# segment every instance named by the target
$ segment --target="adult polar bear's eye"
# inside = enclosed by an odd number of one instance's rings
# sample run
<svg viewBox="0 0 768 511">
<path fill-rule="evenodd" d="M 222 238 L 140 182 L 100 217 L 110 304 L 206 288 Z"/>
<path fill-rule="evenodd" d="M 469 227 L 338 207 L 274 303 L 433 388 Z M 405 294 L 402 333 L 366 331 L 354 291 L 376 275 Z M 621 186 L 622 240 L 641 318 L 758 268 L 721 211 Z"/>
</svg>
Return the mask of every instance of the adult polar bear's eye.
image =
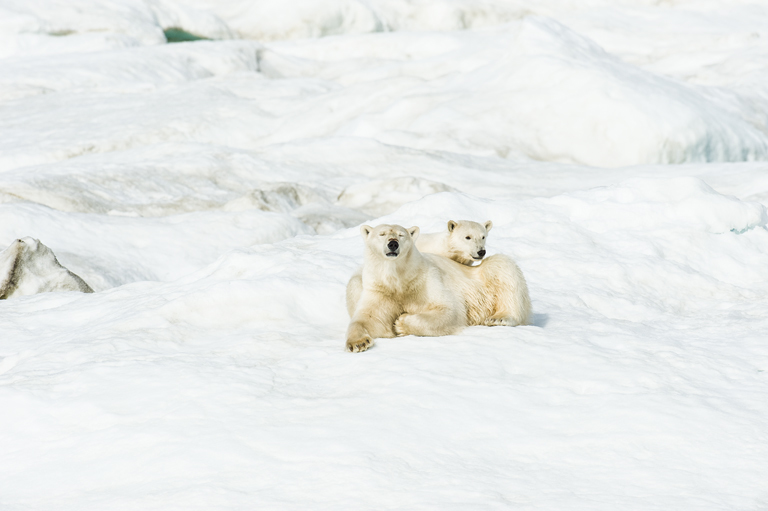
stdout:
<svg viewBox="0 0 768 511">
<path fill-rule="evenodd" d="M 470 240 L 471 238 L 471 236 L 466 236 L 466 238 L 464 239 Z"/>
</svg>

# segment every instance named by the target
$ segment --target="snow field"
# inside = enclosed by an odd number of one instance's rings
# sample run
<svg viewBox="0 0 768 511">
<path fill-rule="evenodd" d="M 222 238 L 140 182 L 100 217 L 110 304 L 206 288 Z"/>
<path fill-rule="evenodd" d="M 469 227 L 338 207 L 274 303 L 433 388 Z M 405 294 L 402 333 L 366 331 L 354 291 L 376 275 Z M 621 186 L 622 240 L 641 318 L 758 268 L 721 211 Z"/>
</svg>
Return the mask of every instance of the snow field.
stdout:
<svg viewBox="0 0 768 511">
<path fill-rule="evenodd" d="M 25 477 L 41 481 L 59 503 L 95 507 L 117 500 L 127 507 L 247 507 L 253 492 L 267 492 L 267 504 L 297 510 L 308 497 L 321 508 L 399 506 L 430 509 L 435 501 L 491 509 L 517 502 L 568 508 L 581 501 L 595 508 L 688 505 L 702 484 L 720 495 L 714 506 L 746 506 L 759 495 L 761 459 L 765 454 L 751 420 L 765 411 L 760 373 L 768 360 L 764 344 L 753 334 L 766 320 L 754 313 L 766 306 L 765 274 L 751 264 L 768 249 L 764 206 L 722 196 L 693 178 L 677 180 L 678 192 L 669 193 L 669 180 L 636 180 L 589 192 L 512 202 L 480 200 L 456 193 L 440 193 L 409 204 L 379 221 L 422 224 L 427 230 L 441 228 L 432 218 L 435 210 L 456 212 L 458 217 L 497 218 L 488 248 L 513 255 L 527 274 L 534 302 L 534 326 L 513 329 L 474 327 L 453 338 L 380 340 L 363 362 L 353 361 L 341 349 L 346 320 L 342 294 L 348 276 L 361 259 L 362 245 L 354 228 L 329 238 L 300 238 L 228 253 L 211 266 L 175 282 L 135 284 L 92 295 L 52 294 L 7 302 L 2 329 L 15 343 L 3 378 L 15 388 L 26 388 L 22 374 L 35 374 L 34 398 L 8 408 L 25 414 L 7 422 L 5 429 L 24 421 L 36 423 L 36 414 L 53 414 L 53 426 L 30 432 L 7 431 L 19 440 L 16 455 L 50 460 L 47 471 L 26 474 L 13 456 L 6 463 L 17 467 L 10 482 L 19 503 L 34 497 L 23 492 Z M 79 477 L 60 480 L 58 474 L 71 459 L 71 446 L 59 439 L 62 434 L 79 445 Z M 713 223 L 673 215 L 693 201 L 703 214 L 717 207 L 724 211 Z M 735 317 L 749 330 L 725 343 L 713 341 Z M 598 486 L 606 504 L 578 494 Z M 628 230 L 620 222 L 643 216 L 645 220 Z M 217 484 L 195 488 L 189 480 L 217 480 Z M 532 475 L 539 472 L 557 478 L 557 486 Z M 114 459 L 126 459 L 117 472 L 106 469 Z M 28 324 L 48 325 L 43 331 L 25 332 Z"/>
<path fill-rule="evenodd" d="M 0 301 L 0 508 L 11 510 L 183 509 L 636 510 L 654 509 L 755 510 L 767 507 L 768 356 L 768 184 L 765 62 L 768 12 L 760 3 L 687 0 L 664 5 L 642 0 L 434 2 L 430 0 L 289 2 L 191 1 L 2 0 L 0 4 L 0 250 L 24 235 L 40 239 L 97 293 L 48 293 Z M 363 260 L 359 224 L 395 223 L 436 233 L 450 219 L 493 220 L 487 249 L 514 257 L 526 276 L 534 306 L 533 326 L 510 328 L 471 327 L 453 337 L 381 339 L 364 355 L 345 353 L 345 282 Z M 164 29 L 177 28 L 215 40 L 165 45 Z"/>
</svg>

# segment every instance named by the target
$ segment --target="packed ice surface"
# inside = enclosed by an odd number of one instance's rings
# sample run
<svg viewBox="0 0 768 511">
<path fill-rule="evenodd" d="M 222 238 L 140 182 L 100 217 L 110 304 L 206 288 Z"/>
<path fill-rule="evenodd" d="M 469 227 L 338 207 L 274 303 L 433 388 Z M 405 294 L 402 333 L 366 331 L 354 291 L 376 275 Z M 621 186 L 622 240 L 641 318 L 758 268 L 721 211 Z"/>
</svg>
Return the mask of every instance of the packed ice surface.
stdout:
<svg viewBox="0 0 768 511">
<path fill-rule="evenodd" d="M 0 300 L 0 506 L 3 510 L 192 509 L 538 509 L 645 509 L 754 510 L 768 508 L 768 22 L 768 8 L 757 2 L 602 0 L 577 1 L 295 0 L 288 2 L 137 0 L 0 0 L 0 251 L 25 237 L 38 239 L 97 293 L 51 292 Z M 534 306 L 532 327 L 471 327 L 455 337 L 383 339 L 363 355 L 344 353 L 346 280 L 363 261 L 359 224 L 396 223 L 438 233 L 448 219 L 493 220 L 486 249 L 514 257 L 527 278 Z M 162 30 L 176 28 L 213 40 L 167 45 Z"/>
</svg>

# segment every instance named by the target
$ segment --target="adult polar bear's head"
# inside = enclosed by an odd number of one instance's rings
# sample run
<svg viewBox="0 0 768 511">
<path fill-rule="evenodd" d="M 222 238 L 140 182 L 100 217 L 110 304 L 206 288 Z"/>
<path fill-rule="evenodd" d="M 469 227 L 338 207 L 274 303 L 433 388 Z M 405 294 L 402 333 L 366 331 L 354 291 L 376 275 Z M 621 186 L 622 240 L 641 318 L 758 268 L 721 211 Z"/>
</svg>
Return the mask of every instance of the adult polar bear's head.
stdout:
<svg viewBox="0 0 768 511">
<path fill-rule="evenodd" d="M 464 220 L 458 222 L 451 220 L 447 222 L 448 233 L 447 248 L 449 252 L 449 257 L 463 264 L 471 265 L 473 261 L 478 261 L 482 260 L 486 253 L 485 246 L 487 236 L 493 225 L 490 220 L 482 224 L 476 222 Z"/>
<path fill-rule="evenodd" d="M 401 226 L 397 225 L 382 224 L 375 227 L 371 227 L 367 225 L 361 226 L 360 231 L 370 254 L 374 256 L 389 260 L 394 260 L 400 258 L 404 258 L 410 251 L 414 249 L 414 243 L 420 232 L 419 227 L 414 226 L 407 229 Z"/>
</svg>

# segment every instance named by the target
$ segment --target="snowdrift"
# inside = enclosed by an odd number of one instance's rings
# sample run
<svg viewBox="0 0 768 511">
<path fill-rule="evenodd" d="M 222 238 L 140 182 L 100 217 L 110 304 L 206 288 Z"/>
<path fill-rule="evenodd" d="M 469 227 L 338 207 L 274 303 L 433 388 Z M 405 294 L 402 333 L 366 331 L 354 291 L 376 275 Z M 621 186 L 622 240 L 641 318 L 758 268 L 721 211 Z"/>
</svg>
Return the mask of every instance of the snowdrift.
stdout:
<svg viewBox="0 0 768 511">
<path fill-rule="evenodd" d="M 384 33 L 269 43 L 222 41 L 128 47 L 102 52 L 11 58 L 0 64 L 0 99 L 3 103 L 1 170 L 64 160 L 83 154 L 149 146 L 158 140 L 223 145 L 252 150 L 272 144 L 335 135 L 369 138 L 388 144 L 425 150 L 614 167 L 639 164 L 765 160 L 768 153 L 768 117 L 755 112 L 768 106 L 768 95 L 737 83 L 706 85 L 659 73 L 655 62 L 646 69 L 608 52 L 589 37 L 550 17 L 531 17 L 476 31 Z M 79 116 L 80 107 L 99 111 L 98 118 Z"/>
</svg>

